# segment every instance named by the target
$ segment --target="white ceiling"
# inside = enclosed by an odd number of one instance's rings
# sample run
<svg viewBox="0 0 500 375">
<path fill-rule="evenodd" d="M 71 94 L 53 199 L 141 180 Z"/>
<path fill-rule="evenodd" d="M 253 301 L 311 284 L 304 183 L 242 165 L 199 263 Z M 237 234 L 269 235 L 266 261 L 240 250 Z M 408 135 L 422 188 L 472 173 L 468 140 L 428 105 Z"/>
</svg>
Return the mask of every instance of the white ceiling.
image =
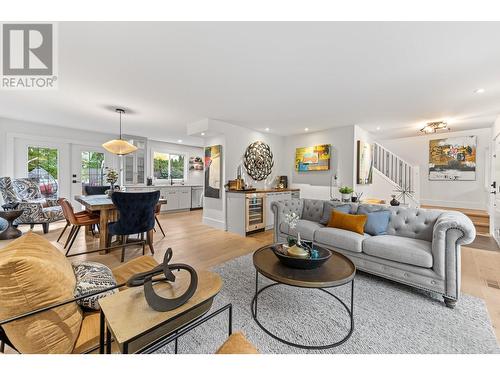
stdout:
<svg viewBox="0 0 500 375">
<path fill-rule="evenodd" d="M 257 130 L 268 127 L 272 133 L 284 135 L 299 133 L 307 126 L 311 131 L 356 124 L 378 133 L 381 137 L 414 135 L 426 121 L 447 119 L 454 130 L 490 126 L 500 111 L 500 23 L 435 23 L 421 22 L 399 23 L 367 22 L 296 23 L 228 22 L 189 23 L 173 22 L 151 23 L 117 22 L 95 23 L 64 22 L 59 24 L 59 89 L 52 91 L 0 91 L 0 116 L 104 132 L 117 132 L 118 116 L 108 107 L 121 106 L 133 110 L 124 119 L 124 132 L 167 141 L 183 140 L 187 144 L 202 144 L 202 139 L 186 136 L 186 123 L 210 117 Z M 473 95 L 475 88 L 485 88 L 485 94 Z"/>
</svg>

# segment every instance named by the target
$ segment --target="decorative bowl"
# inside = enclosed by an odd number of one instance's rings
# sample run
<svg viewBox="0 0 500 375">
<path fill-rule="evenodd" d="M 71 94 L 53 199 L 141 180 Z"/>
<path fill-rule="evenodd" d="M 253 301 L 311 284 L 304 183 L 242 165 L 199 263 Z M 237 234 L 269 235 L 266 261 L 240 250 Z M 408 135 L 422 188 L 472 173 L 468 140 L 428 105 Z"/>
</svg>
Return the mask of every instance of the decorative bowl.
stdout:
<svg viewBox="0 0 500 375">
<path fill-rule="evenodd" d="M 327 249 L 321 248 L 323 247 L 314 246 L 314 249 L 318 251 L 320 257 L 316 258 L 302 258 L 290 256 L 286 254 L 286 247 L 282 244 L 276 244 L 271 247 L 274 253 L 283 265 L 291 268 L 304 269 L 314 269 L 320 267 L 324 263 L 331 257 L 332 253 Z"/>
</svg>

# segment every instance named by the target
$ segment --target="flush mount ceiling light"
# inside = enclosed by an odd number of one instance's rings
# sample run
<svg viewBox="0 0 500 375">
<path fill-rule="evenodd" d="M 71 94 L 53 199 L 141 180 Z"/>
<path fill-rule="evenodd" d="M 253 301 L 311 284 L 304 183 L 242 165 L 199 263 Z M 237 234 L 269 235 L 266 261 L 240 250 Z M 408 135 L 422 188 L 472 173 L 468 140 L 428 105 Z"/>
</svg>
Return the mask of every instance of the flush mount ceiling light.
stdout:
<svg viewBox="0 0 500 375">
<path fill-rule="evenodd" d="M 304 128 L 304 131 L 308 132 L 309 130 L 309 128 Z"/>
<path fill-rule="evenodd" d="M 447 122 L 443 121 L 437 121 L 435 122 L 430 122 L 425 125 L 420 131 L 426 134 L 436 133 L 437 130 L 440 130 L 447 129 Z"/>
<path fill-rule="evenodd" d="M 474 94 L 481 94 L 485 92 L 485 89 L 483 88 L 479 88 L 475 90 L 474 89 Z"/>
<path fill-rule="evenodd" d="M 119 113 L 119 121 L 120 125 L 119 130 L 119 139 L 115 139 L 107 142 L 102 145 L 103 148 L 109 152 L 118 155 L 126 155 L 133 152 L 137 150 L 137 147 L 130 143 L 122 139 L 122 128 L 121 121 L 122 115 L 126 111 L 118 107 L 115 111 Z"/>
</svg>

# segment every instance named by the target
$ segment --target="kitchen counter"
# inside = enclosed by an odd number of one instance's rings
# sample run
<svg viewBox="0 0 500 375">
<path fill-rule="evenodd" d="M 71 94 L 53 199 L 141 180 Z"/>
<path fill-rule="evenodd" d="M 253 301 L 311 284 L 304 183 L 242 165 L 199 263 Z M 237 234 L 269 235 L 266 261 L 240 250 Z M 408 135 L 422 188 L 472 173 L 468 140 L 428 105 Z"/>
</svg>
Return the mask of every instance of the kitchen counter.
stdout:
<svg viewBox="0 0 500 375">
<path fill-rule="evenodd" d="M 182 187 L 203 187 L 202 185 L 190 184 L 183 184 L 185 185 L 177 184 L 172 185 L 168 184 L 163 185 L 124 185 L 125 188 L 132 188 L 137 189 L 135 188 L 153 189 L 158 188 L 156 189 L 163 188 L 168 188 L 173 187 L 171 188 Z"/>
<path fill-rule="evenodd" d="M 300 189 L 295 189 L 287 188 L 285 189 L 267 189 L 247 190 L 226 190 L 227 192 L 232 193 L 242 193 L 246 194 L 259 193 L 268 193 L 285 192 L 289 192 L 300 191 Z"/>
</svg>

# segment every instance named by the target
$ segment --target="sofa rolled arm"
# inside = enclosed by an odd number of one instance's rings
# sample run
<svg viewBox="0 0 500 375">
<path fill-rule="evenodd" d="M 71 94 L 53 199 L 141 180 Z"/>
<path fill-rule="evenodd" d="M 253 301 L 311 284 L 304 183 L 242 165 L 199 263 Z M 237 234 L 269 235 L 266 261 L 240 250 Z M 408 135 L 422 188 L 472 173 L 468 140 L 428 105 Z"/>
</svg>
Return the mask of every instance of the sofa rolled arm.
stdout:
<svg viewBox="0 0 500 375">
<path fill-rule="evenodd" d="M 45 222 L 48 220 L 44 212 L 43 213 L 43 208 L 42 204 L 38 203 L 33 203 L 21 201 L 17 207 L 18 210 L 23 210 L 22 215 L 15 220 L 14 224 L 33 223 L 40 223 Z"/>
<path fill-rule="evenodd" d="M 432 250 L 433 262 L 433 269 L 438 275 L 444 279 L 445 285 L 445 297 L 457 301 L 460 292 L 461 270 L 461 260 L 460 247 L 473 242 L 476 236 L 476 231 L 474 225 L 470 219 L 462 213 L 455 211 L 446 211 L 439 216 L 433 228 Z"/>
<path fill-rule="evenodd" d="M 293 213 L 297 214 L 300 218 L 302 216 L 303 204 L 303 200 L 294 198 L 289 200 L 280 201 L 276 201 L 271 203 L 271 209 L 274 215 L 274 241 L 277 242 L 279 237 L 280 225 L 284 220 L 285 215 Z"/>
</svg>

